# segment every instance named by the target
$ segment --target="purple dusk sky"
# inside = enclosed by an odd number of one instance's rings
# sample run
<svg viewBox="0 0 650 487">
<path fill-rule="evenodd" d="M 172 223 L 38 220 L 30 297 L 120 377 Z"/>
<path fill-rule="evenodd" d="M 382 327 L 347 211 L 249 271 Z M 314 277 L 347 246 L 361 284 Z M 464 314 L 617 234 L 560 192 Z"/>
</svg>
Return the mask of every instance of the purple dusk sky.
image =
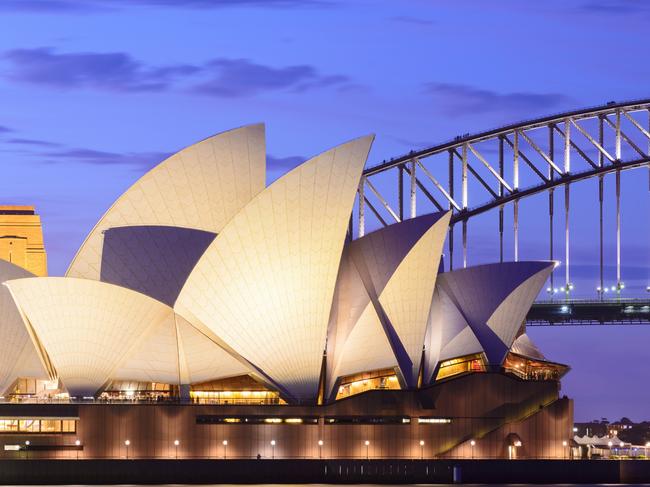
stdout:
<svg viewBox="0 0 650 487">
<path fill-rule="evenodd" d="M 0 202 L 10 204 L 34 204 L 42 217 L 51 274 L 62 275 L 83 238 L 114 199 L 148 169 L 169 154 L 214 133 L 257 121 L 266 122 L 270 181 L 311 155 L 358 136 L 376 133 L 370 164 L 462 134 L 539 116 L 618 100 L 648 98 L 647 26 L 650 19 L 650 3 L 631 0 L 464 1 L 320 0 L 6 0 L 0 1 Z M 628 417 L 649 420 L 650 327 L 538 329 L 529 332 L 549 358 L 573 366 L 563 383 L 564 393 L 576 399 L 576 420 Z M 650 281 L 648 169 L 623 173 L 623 278 L 630 296 L 643 296 Z M 576 186 L 572 195 L 572 258 L 577 294 L 591 296 L 597 283 L 597 183 L 589 181 Z M 546 259 L 546 197 L 521 202 L 521 259 Z M 470 264 L 498 260 L 494 213 L 470 227 Z M 607 182 L 607 280 L 614 285 L 613 186 L 611 177 Z M 558 241 L 555 255 L 562 255 L 563 247 Z"/>
</svg>

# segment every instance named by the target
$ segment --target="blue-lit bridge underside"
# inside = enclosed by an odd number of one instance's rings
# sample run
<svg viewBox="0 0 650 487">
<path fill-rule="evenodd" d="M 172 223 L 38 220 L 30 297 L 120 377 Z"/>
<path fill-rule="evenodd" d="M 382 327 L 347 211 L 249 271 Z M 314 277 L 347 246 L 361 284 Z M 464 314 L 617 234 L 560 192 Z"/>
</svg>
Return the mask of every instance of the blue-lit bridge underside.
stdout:
<svg viewBox="0 0 650 487">
<path fill-rule="evenodd" d="M 585 300 L 536 302 L 532 307 L 527 317 L 527 326 L 564 326 L 587 325 L 650 325 L 650 300 L 643 300 L 627 299 L 625 300 L 595 300 L 591 301 Z"/>
</svg>

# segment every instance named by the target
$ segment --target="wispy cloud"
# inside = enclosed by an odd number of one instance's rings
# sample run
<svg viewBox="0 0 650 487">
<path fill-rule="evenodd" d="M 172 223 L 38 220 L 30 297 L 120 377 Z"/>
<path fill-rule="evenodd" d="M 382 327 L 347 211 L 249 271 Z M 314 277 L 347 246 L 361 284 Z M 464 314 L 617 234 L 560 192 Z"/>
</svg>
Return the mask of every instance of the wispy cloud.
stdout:
<svg viewBox="0 0 650 487">
<path fill-rule="evenodd" d="M 32 146 L 49 147 L 59 147 L 62 145 L 57 143 L 43 140 L 26 138 L 13 138 L 6 141 L 7 143 L 12 144 Z"/>
<path fill-rule="evenodd" d="M 548 111 L 570 100 L 567 96 L 555 93 L 544 94 L 527 92 L 500 93 L 463 84 L 443 83 L 426 83 L 424 89 L 425 93 L 432 96 L 440 109 L 449 116 L 494 112 L 500 112 L 510 114 L 538 112 L 542 110 Z"/>
<path fill-rule="evenodd" d="M 279 91 L 302 92 L 317 88 L 332 86 L 337 86 L 341 87 L 349 82 L 349 78 L 341 75 L 321 75 L 317 69 L 309 65 L 299 65 L 277 68 L 256 63 L 248 59 L 234 59 L 220 58 L 207 62 L 206 71 L 212 73 L 211 78 L 193 87 L 192 91 L 208 95 L 223 97 L 242 97 L 270 91 Z"/>
<path fill-rule="evenodd" d="M 301 156 L 276 157 L 267 154 L 267 169 L 270 171 L 276 170 L 279 171 L 285 171 L 293 169 L 306 160 L 306 158 Z"/>
<path fill-rule="evenodd" d="M 431 27 L 437 23 L 433 20 L 408 16 L 395 16 L 390 18 L 393 22 L 410 25 L 410 26 Z"/>
<path fill-rule="evenodd" d="M 215 58 L 199 65 L 177 64 L 162 66 L 149 66 L 124 52 L 101 53 L 91 52 L 60 53 L 49 46 L 31 49 L 16 49 L 5 52 L 2 57 L 9 65 L 5 75 L 11 81 L 42 85 L 63 90 L 78 89 L 90 89 L 117 92 L 160 92 L 175 88 L 201 95 L 224 97 L 244 97 L 271 91 L 282 91 L 299 93 L 319 88 L 333 87 L 342 90 L 355 86 L 347 76 L 321 74 L 315 67 L 308 65 L 277 67 L 260 64 L 248 59 Z"/>
<path fill-rule="evenodd" d="M 0 5 L 0 11 L 11 12 L 60 14 L 89 13 L 126 8 L 137 6 L 148 7 L 185 9 L 205 9 L 244 8 L 293 8 L 330 7 L 336 5 L 336 0 L 1 0 Z"/>
<path fill-rule="evenodd" d="M 89 88 L 116 91 L 161 91 L 167 89 L 174 79 L 197 72 L 199 68 L 188 65 L 176 65 L 151 68 L 132 58 L 129 54 L 121 52 L 107 53 L 82 52 L 74 53 L 58 53 L 52 48 L 44 47 L 32 49 L 17 49 L 5 52 L 3 56 L 12 66 L 7 75 L 11 80 L 56 87 L 62 89 Z"/>
<path fill-rule="evenodd" d="M 591 0 L 581 5 L 580 11 L 599 14 L 616 15 L 639 14 L 650 14 L 650 3 L 645 1 L 633 0 Z"/>
<path fill-rule="evenodd" d="M 139 169 L 143 168 L 148 169 L 170 156 L 168 152 L 136 152 L 122 153 L 102 151 L 85 148 L 72 148 L 55 151 L 43 152 L 37 155 L 49 163 L 58 163 L 71 162 L 95 165 L 115 165 L 119 164 L 124 165 L 134 166 Z"/>
<path fill-rule="evenodd" d="M 13 129 L 10 128 L 5 126 L 0 125 L 0 134 L 13 132 Z"/>
</svg>

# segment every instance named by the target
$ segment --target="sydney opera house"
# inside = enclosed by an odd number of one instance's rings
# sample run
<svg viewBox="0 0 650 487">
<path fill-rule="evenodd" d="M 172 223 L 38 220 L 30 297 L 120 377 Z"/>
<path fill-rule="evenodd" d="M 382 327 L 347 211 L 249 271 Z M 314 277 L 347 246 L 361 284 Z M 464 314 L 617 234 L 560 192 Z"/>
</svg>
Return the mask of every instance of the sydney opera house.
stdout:
<svg viewBox="0 0 650 487">
<path fill-rule="evenodd" d="M 569 367 L 548 360 L 525 333 L 525 316 L 553 268 L 553 262 L 517 262 L 482 265 L 443 273 L 442 252 L 451 214 L 444 212 L 418 216 L 354 239 L 347 232 L 360 178 L 373 138 L 361 137 L 309 159 L 267 187 L 264 126 L 252 125 L 213 136 L 175 154 L 144 175 L 116 200 L 88 235 L 63 277 L 36 277 L 20 267 L 0 259 L 0 444 L 0 457 L 11 458 L 26 453 L 43 458 L 403 458 L 564 458 L 572 426 L 572 401 L 560 394 L 560 379 Z"/>
</svg>

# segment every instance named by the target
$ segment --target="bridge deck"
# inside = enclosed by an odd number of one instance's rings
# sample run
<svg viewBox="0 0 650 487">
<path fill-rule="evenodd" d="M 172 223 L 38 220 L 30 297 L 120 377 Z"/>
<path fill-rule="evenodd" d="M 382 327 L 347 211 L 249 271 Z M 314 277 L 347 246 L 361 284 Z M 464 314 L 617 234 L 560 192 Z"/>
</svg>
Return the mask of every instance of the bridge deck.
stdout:
<svg viewBox="0 0 650 487">
<path fill-rule="evenodd" d="M 565 301 L 561 300 L 536 302 L 532 307 L 527 316 L 527 326 L 556 326 L 579 325 L 597 325 L 650 324 L 650 300 L 644 299 L 622 299 L 618 300 L 586 300 L 582 301 L 576 300 Z"/>
</svg>

